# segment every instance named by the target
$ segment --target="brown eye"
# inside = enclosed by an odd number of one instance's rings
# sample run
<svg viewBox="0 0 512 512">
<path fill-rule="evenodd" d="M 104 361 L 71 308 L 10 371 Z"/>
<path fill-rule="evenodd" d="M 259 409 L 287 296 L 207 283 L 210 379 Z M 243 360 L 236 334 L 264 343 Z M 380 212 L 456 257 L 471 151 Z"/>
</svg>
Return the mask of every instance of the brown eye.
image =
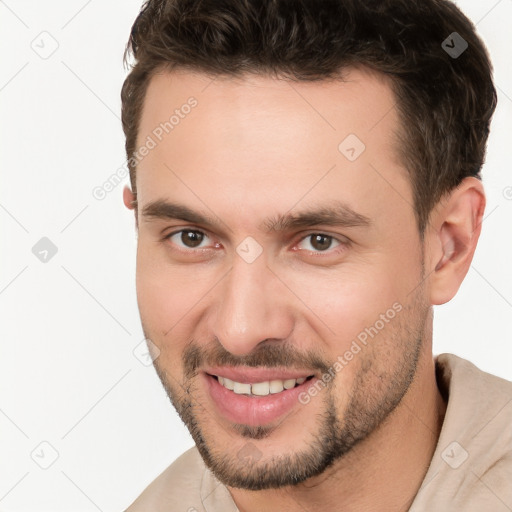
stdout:
<svg viewBox="0 0 512 512">
<path fill-rule="evenodd" d="M 329 249 L 331 247 L 333 239 L 331 236 L 319 234 L 310 235 L 310 244 L 315 250 L 322 251 Z"/>
<path fill-rule="evenodd" d="M 301 239 L 301 240 L 296 247 L 301 250 L 304 250 L 310 253 L 317 254 L 325 253 L 327 255 L 332 255 L 336 253 L 336 249 L 340 249 L 344 246 L 348 246 L 348 242 L 343 242 L 333 236 L 321 233 L 314 233 L 308 235 Z"/>
<path fill-rule="evenodd" d="M 196 231 L 189 231 L 185 230 L 181 232 L 181 242 L 187 247 L 191 248 L 195 248 L 200 245 L 204 238 L 204 234 L 200 232 Z"/>
</svg>

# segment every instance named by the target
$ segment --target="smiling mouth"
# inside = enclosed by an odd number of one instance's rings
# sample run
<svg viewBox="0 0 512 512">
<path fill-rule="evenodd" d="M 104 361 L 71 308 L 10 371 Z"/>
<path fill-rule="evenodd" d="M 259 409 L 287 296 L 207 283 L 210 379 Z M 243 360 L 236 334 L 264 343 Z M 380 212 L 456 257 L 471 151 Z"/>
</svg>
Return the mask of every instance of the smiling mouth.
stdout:
<svg viewBox="0 0 512 512">
<path fill-rule="evenodd" d="M 240 383 L 225 377 L 214 375 L 209 375 L 218 381 L 223 387 L 239 395 L 254 396 L 266 396 L 280 393 L 287 390 L 297 387 L 312 379 L 313 375 L 308 376 L 295 379 L 291 379 L 279 380 L 280 379 L 251 383 Z"/>
</svg>

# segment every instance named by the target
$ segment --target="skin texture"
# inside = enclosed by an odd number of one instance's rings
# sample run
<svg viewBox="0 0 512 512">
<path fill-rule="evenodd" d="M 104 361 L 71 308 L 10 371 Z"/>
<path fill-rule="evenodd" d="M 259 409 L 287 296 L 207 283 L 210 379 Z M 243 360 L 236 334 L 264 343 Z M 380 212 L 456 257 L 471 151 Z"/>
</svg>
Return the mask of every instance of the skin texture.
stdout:
<svg viewBox="0 0 512 512">
<path fill-rule="evenodd" d="M 156 74 L 148 89 L 138 137 L 140 144 L 192 96 L 198 103 L 139 163 L 137 171 L 137 202 L 127 187 L 123 194 L 127 208 L 134 208 L 138 230 L 137 293 L 144 333 L 161 352 L 154 363 L 167 392 L 190 430 L 206 463 L 228 487 L 239 509 L 244 512 L 263 510 L 407 510 L 418 491 L 435 448 L 446 407 L 436 385 L 432 349 L 432 305 L 445 303 L 455 295 L 470 265 L 480 231 L 485 202 L 482 183 L 471 177 L 442 199 L 433 212 L 422 244 L 417 229 L 408 174 L 396 157 L 395 135 L 400 128 L 390 84 L 382 77 L 360 68 L 345 71 L 343 81 L 296 82 L 256 75 L 233 78 L 210 77 L 187 70 Z M 276 421 L 255 427 L 231 422 L 217 409 L 206 388 L 204 370 L 209 363 L 307 370 L 318 378 L 342 356 L 346 363 L 307 404 L 299 403 Z M 368 220 L 368 225 L 330 225 L 326 223 L 269 231 L 264 226 L 280 216 L 320 210 L 340 201 Z M 215 220 L 213 225 L 143 214 L 157 200 L 176 203 Z M 344 355 L 357 337 L 383 317 L 388 319 L 348 362 Z M 352 162 L 337 147 L 351 133 L 365 144 L 365 150 Z M 263 252 L 249 264 L 236 250 L 250 236 Z M 179 230 L 201 232 L 199 246 L 187 248 Z M 253 455 L 249 460 L 238 455 L 244 450 Z M 315 243 L 315 234 L 328 236 Z"/>
</svg>

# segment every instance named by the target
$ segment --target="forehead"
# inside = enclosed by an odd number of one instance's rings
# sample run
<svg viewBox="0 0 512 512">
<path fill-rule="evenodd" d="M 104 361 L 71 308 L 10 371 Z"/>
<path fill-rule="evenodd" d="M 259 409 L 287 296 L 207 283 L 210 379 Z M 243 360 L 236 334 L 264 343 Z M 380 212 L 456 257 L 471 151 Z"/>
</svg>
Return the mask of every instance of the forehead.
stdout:
<svg viewBox="0 0 512 512">
<path fill-rule="evenodd" d="M 380 125 L 380 130 L 375 130 L 377 135 L 398 129 L 399 125 L 394 107 L 395 101 L 389 78 L 365 68 L 345 70 L 339 79 L 308 81 L 293 81 L 286 78 L 252 74 L 237 76 L 211 76 L 198 72 L 179 70 L 171 72 L 162 71 L 151 78 L 147 90 L 139 128 L 139 138 L 170 118 L 176 110 L 178 115 L 191 98 L 196 98 L 199 108 L 194 108 L 194 118 L 200 117 L 196 113 L 201 112 L 201 124 L 208 128 L 215 128 L 238 139 L 248 132 L 249 123 L 257 129 L 278 133 L 278 127 L 292 129 L 295 121 L 309 122 L 309 132 L 338 138 L 349 129 L 363 137 Z M 243 122 L 246 126 L 243 132 L 235 131 Z"/>
<path fill-rule="evenodd" d="M 412 199 L 408 177 L 397 156 L 396 134 L 400 128 L 390 81 L 382 76 L 364 69 L 350 69 L 341 79 L 305 82 L 258 75 L 247 75 L 239 77 L 213 77 L 190 71 L 161 72 L 152 78 L 148 87 L 139 128 L 138 147 L 142 147 L 151 138 L 153 147 L 137 166 L 137 185 L 139 204 L 180 194 L 197 205 L 214 201 L 213 196 L 223 203 L 250 209 L 259 205 L 279 215 L 276 205 L 286 212 L 300 201 L 311 201 L 328 196 L 342 200 L 369 217 L 391 207 L 399 196 L 409 210 Z"/>
</svg>

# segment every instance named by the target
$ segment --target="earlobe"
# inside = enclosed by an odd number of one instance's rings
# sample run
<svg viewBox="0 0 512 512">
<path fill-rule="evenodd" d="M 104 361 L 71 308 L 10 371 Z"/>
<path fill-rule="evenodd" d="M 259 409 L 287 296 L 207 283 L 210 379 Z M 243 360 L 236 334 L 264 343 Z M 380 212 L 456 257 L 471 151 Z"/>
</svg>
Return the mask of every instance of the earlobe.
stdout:
<svg viewBox="0 0 512 512">
<path fill-rule="evenodd" d="M 476 178 L 471 177 L 465 179 L 432 213 L 432 220 L 429 231 L 429 240 L 431 268 L 426 270 L 430 273 L 430 296 L 431 304 L 436 305 L 444 304 L 453 298 L 457 292 L 470 267 L 479 238 L 485 205 L 485 195 L 481 181 Z"/>
</svg>

